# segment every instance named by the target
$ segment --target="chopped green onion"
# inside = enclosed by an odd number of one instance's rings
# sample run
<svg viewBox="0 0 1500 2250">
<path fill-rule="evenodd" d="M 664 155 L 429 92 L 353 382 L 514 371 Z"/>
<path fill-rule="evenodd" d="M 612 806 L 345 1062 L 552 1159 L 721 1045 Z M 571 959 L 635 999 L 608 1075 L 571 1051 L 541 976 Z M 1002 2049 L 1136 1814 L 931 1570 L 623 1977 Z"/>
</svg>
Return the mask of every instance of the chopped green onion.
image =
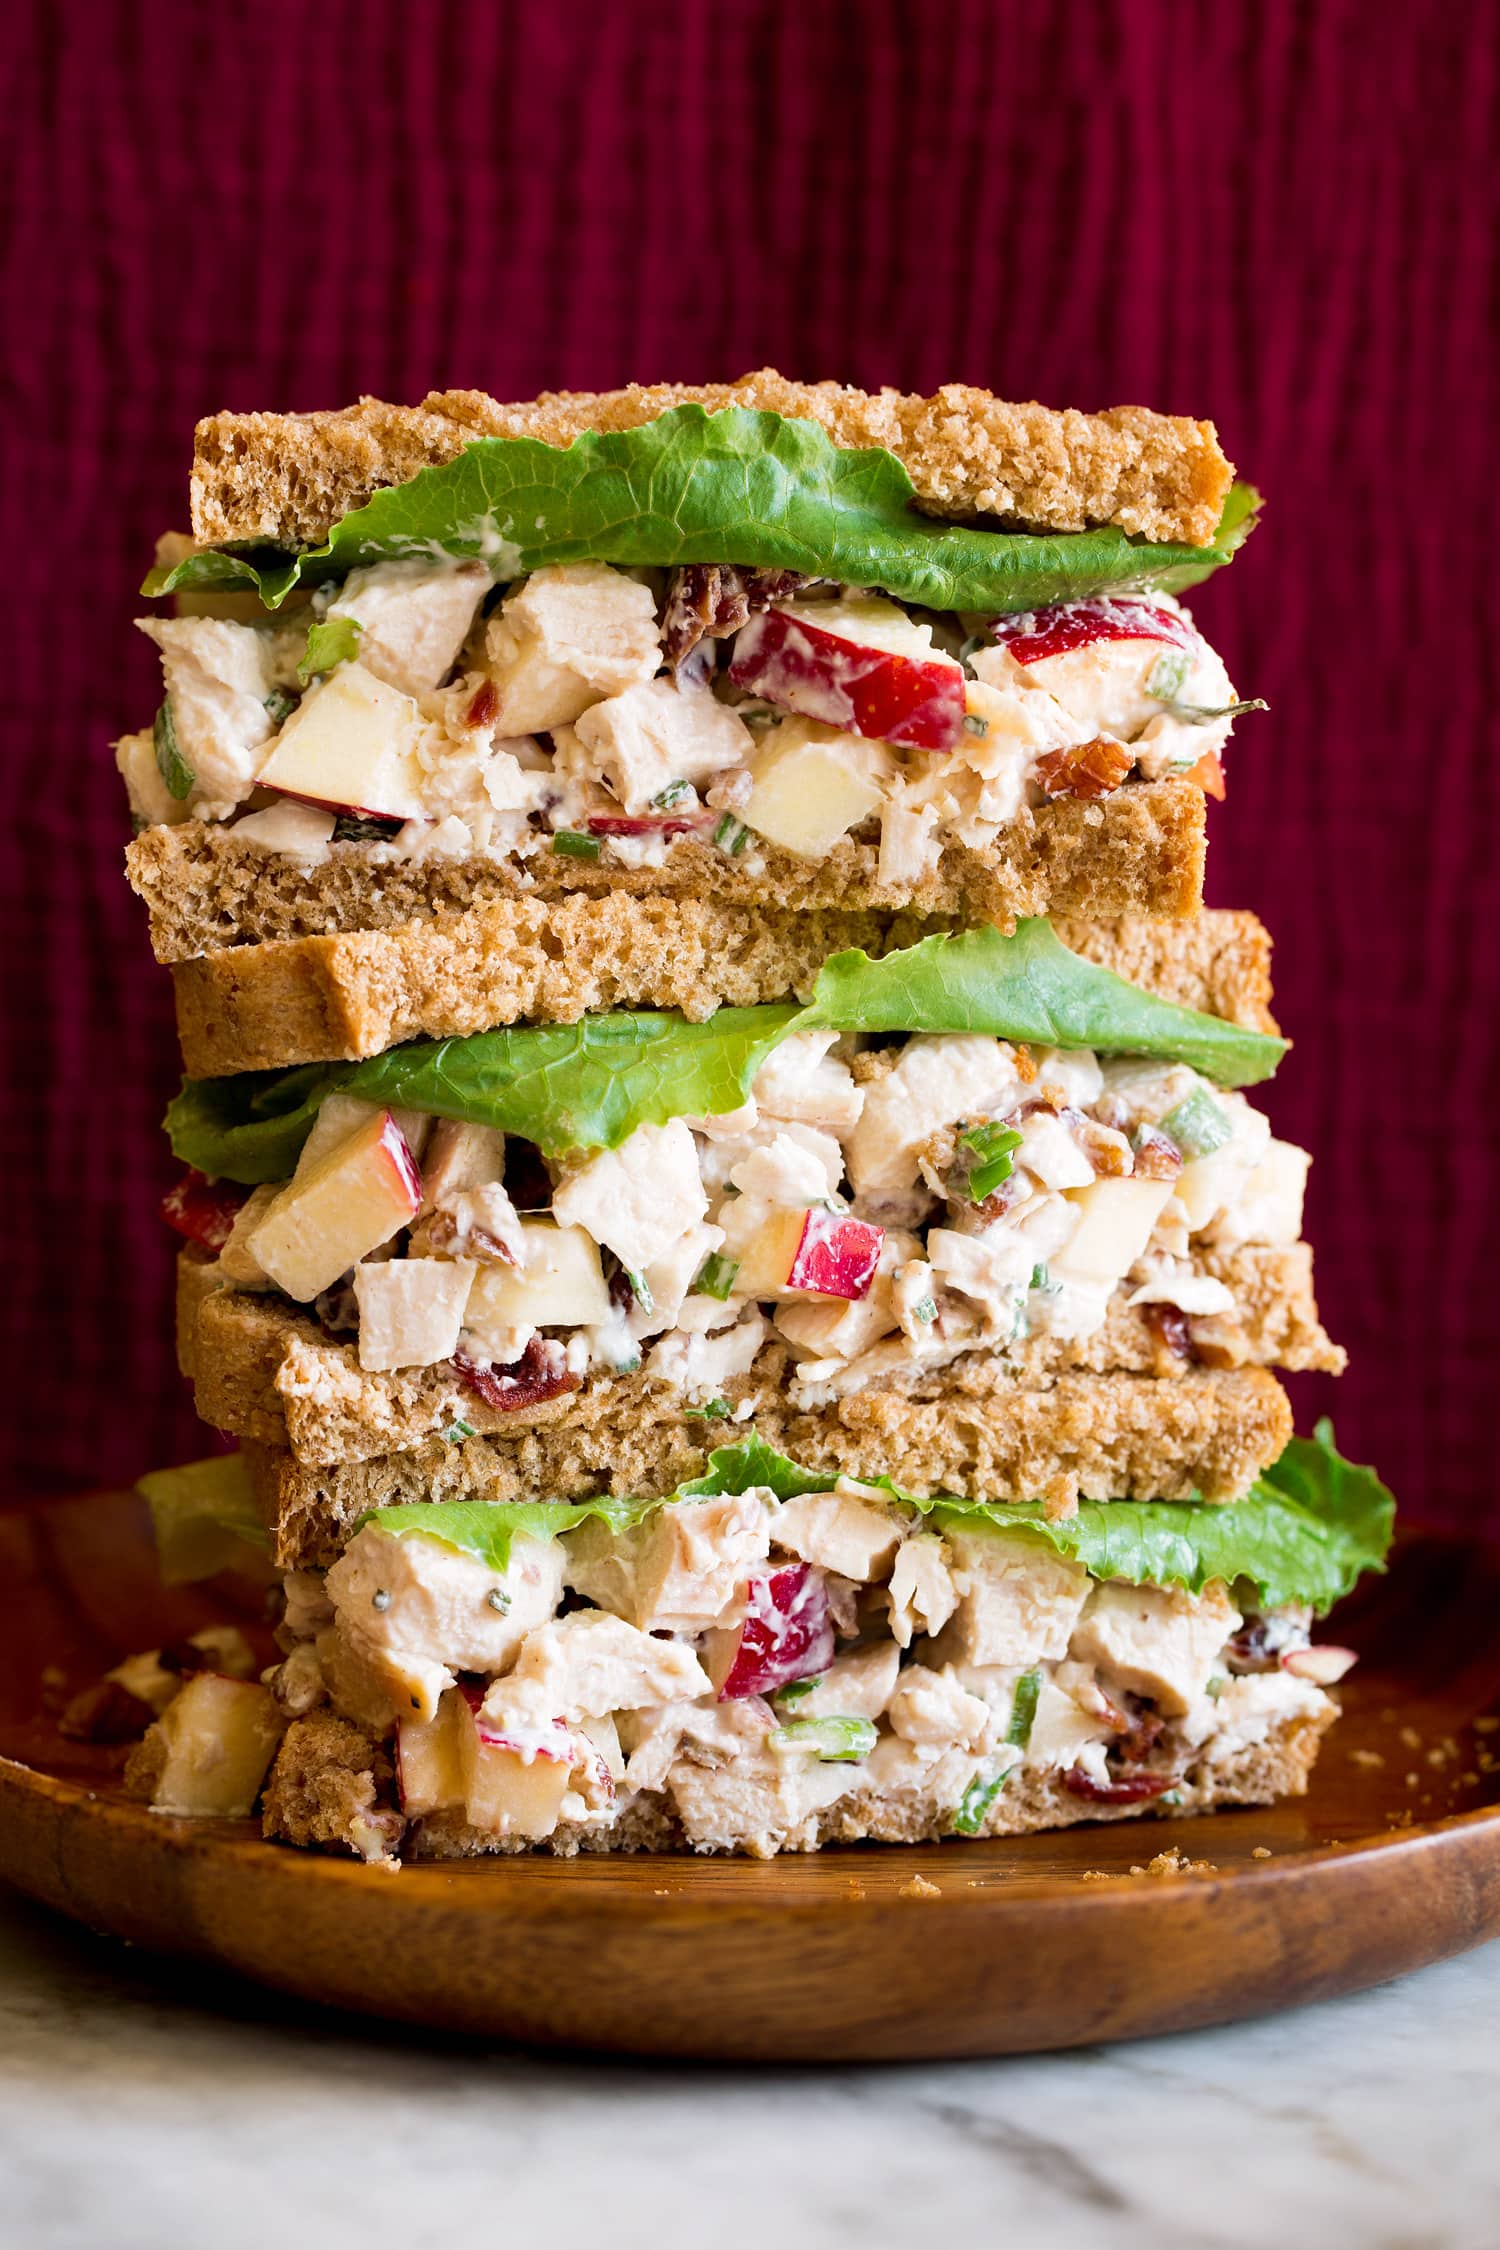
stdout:
<svg viewBox="0 0 1500 2250">
<path fill-rule="evenodd" d="M 573 857 L 581 860 L 596 861 L 600 858 L 602 848 L 600 840 L 596 837 L 572 830 L 562 829 L 554 833 L 552 844 L 553 855 Z"/>
<path fill-rule="evenodd" d="M 1223 1694 L 1229 1683 L 1227 1678 L 1223 1676 L 1216 1676 L 1208 1680 L 1205 1692 L 1210 1699 L 1217 1701 Z"/>
<path fill-rule="evenodd" d="M 748 827 L 732 815 L 726 813 L 713 830 L 713 841 L 730 856 L 736 856 L 743 851 L 750 835 Z"/>
<path fill-rule="evenodd" d="M 820 1684 L 821 1674 L 788 1683 L 776 1691 L 774 1698 L 777 1704 L 792 1704 L 804 1699 Z"/>
<path fill-rule="evenodd" d="M 649 1314 L 654 1308 L 654 1297 L 644 1274 L 631 1269 L 622 1268 L 633 1297 L 640 1310 Z"/>
<path fill-rule="evenodd" d="M 968 1786 L 950 1822 L 951 1832 L 972 1837 L 980 1833 L 989 1810 L 1008 1780 L 1008 1770 L 986 1781 L 977 1773 Z"/>
<path fill-rule="evenodd" d="M 968 1184 L 970 1196 L 975 1203 L 982 1202 L 1010 1177 L 1013 1168 L 1011 1159 L 1013 1150 L 1021 1144 L 1022 1136 L 1019 1131 L 996 1123 L 985 1123 L 959 1134 L 959 1144 L 971 1152 L 976 1161 L 971 1171 Z"/>
<path fill-rule="evenodd" d="M 1221 1106 L 1200 1087 L 1161 1119 L 1161 1128 L 1190 1159 L 1206 1156 L 1226 1144 L 1233 1136 L 1234 1128 Z"/>
<path fill-rule="evenodd" d="M 1159 1801 L 1163 1806 L 1174 1807 L 1179 1806 L 1184 1800 L 1183 1791 L 1174 1789 L 1163 1795 Z"/>
<path fill-rule="evenodd" d="M 964 731 L 981 738 L 987 736 L 990 730 L 990 722 L 978 714 L 966 712 L 963 721 Z"/>
<path fill-rule="evenodd" d="M 1189 658 L 1185 651 L 1175 650 L 1158 657 L 1147 679 L 1147 692 L 1155 698 L 1166 701 L 1176 696 L 1186 681 L 1190 668 Z"/>
<path fill-rule="evenodd" d="M 731 1418 L 732 1410 L 728 1402 L 722 1399 L 714 1399 L 702 1407 L 694 1406 L 685 1407 L 683 1411 L 685 1418 L 693 1418 L 709 1420 L 726 1420 Z"/>
<path fill-rule="evenodd" d="M 715 1251 L 705 1259 L 692 1286 L 694 1290 L 722 1301 L 727 1300 L 739 1269 L 739 1261 L 724 1256 Z"/>
<path fill-rule="evenodd" d="M 461 1442 L 475 1435 L 474 1426 L 462 1419 L 456 1419 L 444 1428 L 441 1434 L 449 1444 Z"/>
<path fill-rule="evenodd" d="M 181 801 L 189 795 L 194 785 L 195 775 L 182 756 L 177 739 L 170 695 L 161 704 L 153 724 L 153 738 L 156 760 L 163 783 L 174 800 Z"/>
<path fill-rule="evenodd" d="M 1049 1265 L 1042 1261 L 1033 1267 L 1028 1286 L 1029 1290 L 1049 1291 L 1052 1286 Z"/>
<path fill-rule="evenodd" d="M 695 795 L 693 787 L 689 782 L 679 779 L 671 782 L 650 800 L 653 809 L 667 811 Z"/>
<path fill-rule="evenodd" d="M 513 1605 L 513 1597 L 507 1589 L 498 1585 L 491 1588 L 485 1597 L 487 1605 L 498 1614 L 507 1616 Z"/>
<path fill-rule="evenodd" d="M 297 667 L 297 677 L 305 688 L 312 677 L 330 672 L 342 663 L 354 660 L 358 653 L 362 629 L 356 619 L 337 615 L 316 621 L 309 629 L 305 652 Z"/>
<path fill-rule="evenodd" d="M 276 687 L 264 699 L 264 707 L 275 725 L 279 727 L 297 706 L 298 699 L 285 689 Z"/>
<path fill-rule="evenodd" d="M 869 1754 L 878 1740 L 878 1730 L 871 1720 L 861 1717 L 829 1717 L 820 1719 L 792 1720 L 772 1730 L 767 1738 L 770 1749 L 779 1754 L 813 1754 L 822 1762 L 858 1762 Z"/>
<path fill-rule="evenodd" d="M 1262 699 L 1238 700 L 1221 707 L 1207 707 L 1195 706 L 1164 698 L 1166 709 L 1173 718 L 1183 723 L 1192 725 L 1205 724 L 1227 718 L 1234 718 L 1251 711 L 1266 711 L 1270 706 Z"/>
<path fill-rule="evenodd" d="M 1009 1743 L 1023 1749 L 1028 1745 L 1035 1720 L 1042 1682 L 1039 1670 L 1034 1669 L 1018 1679 L 1014 1693 L 1011 1717 L 1006 1738 Z"/>
<path fill-rule="evenodd" d="M 912 1317 L 923 1324 L 929 1324 L 936 1320 L 937 1310 L 934 1298 L 929 1295 L 918 1300 L 912 1308 Z"/>
</svg>

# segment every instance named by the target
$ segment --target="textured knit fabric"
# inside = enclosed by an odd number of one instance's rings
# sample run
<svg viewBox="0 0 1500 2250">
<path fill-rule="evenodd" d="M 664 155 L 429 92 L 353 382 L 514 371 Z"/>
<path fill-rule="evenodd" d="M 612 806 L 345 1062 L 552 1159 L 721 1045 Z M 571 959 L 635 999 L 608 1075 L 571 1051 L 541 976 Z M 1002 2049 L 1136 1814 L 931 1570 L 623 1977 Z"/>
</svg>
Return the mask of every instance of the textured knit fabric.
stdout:
<svg viewBox="0 0 1500 2250">
<path fill-rule="evenodd" d="M 153 1211 L 171 1168 L 154 1124 L 175 1074 L 168 991 L 119 868 L 126 819 L 107 744 L 148 719 L 158 697 L 150 649 L 130 628 L 134 587 L 160 528 L 184 525 L 191 423 L 213 408 L 307 408 L 469 384 L 515 399 L 543 387 L 734 375 L 749 366 L 924 390 L 953 378 L 1060 405 L 1132 402 L 1208 416 L 1271 504 L 1248 553 L 1198 599 L 1239 688 L 1273 707 L 1241 723 L 1211 835 L 1210 896 L 1261 910 L 1277 935 L 1278 1010 L 1298 1044 L 1268 1100 L 1278 1128 L 1317 1152 L 1309 1212 L 1327 1321 L 1355 1355 L 1343 1384 L 1308 1382 L 1299 1409 L 1334 1409 L 1345 1449 L 1379 1462 L 1414 1514 L 1461 1519 L 1493 1510 L 1499 879 L 1492 630 L 1495 392 L 1486 319 L 1496 133 L 1497 16 L 1440 0 L 992 0 L 518 5 L 511 0 L 22 5 L 1 30 L 12 197 L 3 257 L 11 426 L 4 451 L 10 663 L 3 990 L 12 1078 L 5 1112 L 7 1433 L 16 1478 L 39 1490 L 120 1477 L 203 1448 L 170 1362 L 170 1242 Z"/>
</svg>

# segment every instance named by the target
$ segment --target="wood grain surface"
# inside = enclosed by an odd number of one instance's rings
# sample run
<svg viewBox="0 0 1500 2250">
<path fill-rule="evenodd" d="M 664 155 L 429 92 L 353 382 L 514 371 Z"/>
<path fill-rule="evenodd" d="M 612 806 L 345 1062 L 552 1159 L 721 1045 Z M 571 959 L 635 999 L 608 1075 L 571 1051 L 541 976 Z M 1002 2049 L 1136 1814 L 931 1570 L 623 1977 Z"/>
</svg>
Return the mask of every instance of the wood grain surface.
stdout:
<svg viewBox="0 0 1500 2250">
<path fill-rule="evenodd" d="M 215 1962 L 303 1998 L 464 2034 L 658 2055 L 791 2061 L 978 2055 L 1062 2047 L 1215 2023 L 1363 1987 L 1500 1934 L 1500 1651 L 1489 1628 L 1500 1593 L 1500 1552 L 1437 1535 L 1403 1542 L 1389 1578 L 1368 1583 L 1340 1615 L 1362 1658 L 1306 1800 L 1195 1821 L 1150 1820 L 993 1842 L 842 1850 L 761 1863 L 681 1857 L 517 1858 L 385 1871 L 263 1844 L 252 1824 L 164 1820 L 119 1795 L 119 1753 L 64 1742 L 48 1713 L 47 1666 L 77 1689 L 122 1653 L 221 1617 L 254 1626 L 261 1597 L 241 1583 L 164 1592 L 155 1579 L 145 1513 L 131 1496 L 103 1495 L 0 1516 L 0 1874 L 62 1912 L 135 1943 Z M 1186 1866 L 1150 1873 L 1153 1856 L 1176 1851 Z"/>
</svg>

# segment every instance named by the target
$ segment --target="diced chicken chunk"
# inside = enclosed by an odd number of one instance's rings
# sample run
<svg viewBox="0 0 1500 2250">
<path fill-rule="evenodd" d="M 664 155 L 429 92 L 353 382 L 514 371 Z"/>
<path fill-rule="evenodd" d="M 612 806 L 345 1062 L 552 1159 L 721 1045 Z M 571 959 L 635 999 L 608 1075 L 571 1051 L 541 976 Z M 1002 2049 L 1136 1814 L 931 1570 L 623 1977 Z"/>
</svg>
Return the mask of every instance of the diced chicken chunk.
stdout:
<svg viewBox="0 0 1500 2250">
<path fill-rule="evenodd" d="M 1024 1534 L 988 1528 L 970 1530 L 953 1527 L 944 1532 L 960 1602 L 939 1643 L 942 1658 L 980 1665 L 1025 1665 L 1066 1656 L 1071 1636 L 1091 1585 L 1083 1567 Z"/>
<path fill-rule="evenodd" d="M 381 563 L 352 571 L 326 614 L 351 619 L 360 626 L 359 660 L 378 678 L 413 698 L 440 685 L 454 666 L 489 583 L 488 570 L 478 562 L 402 560 Z"/>
<path fill-rule="evenodd" d="M 700 1697 L 709 1692 L 709 1681 L 692 1650 L 680 1642 L 656 1638 L 617 1616 L 601 1611 L 576 1611 L 531 1631 L 518 1654 L 512 1677 L 518 1682 L 534 1683 L 554 1711 L 569 1716 L 610 1713 Z"/>
<path fill-rule="evenodd" d="M 504 1133 L 498 1129 L 455 1120 L 437 1119 L 433 1123 L 422 1166 L 425 1204 L 431 1205 L 456 1192 L 504 1180 Z"/>
<path fill-rule="evenodd" d="M 986 1748 L 994 1728 L 991 1707 L 983 1700 L 967 1692 L 950 1667 L 937 1671 L 921 1665 L 908 1665 L 901 1673 L 888 1710 L 893 1731 L 907 1741 L 942 1747 L 959 1746 L 976 1753 Z"/>
<path fill-rule="evenodd" d="M 1167 1716 L 1179 1716 L 1202 1694 L 1217 1658 L 1242 1620 L 1221 1585 L 1213 1584 L 1195 1597 L 1178 1588 L 1133 1585 L 1113 1581 L 1094 1587 L 1073 1632 L 1069 1653 L 1079 1662 L 1091 1664 L 1126 1690 L 1152 1699 Z"/>
<path fill-rule="evenodd" d="M 353 1285 L 360 1316 L 358 1354 L 361 1367 L 370 1371 L 427 1366 L 450 1358 L 457 1347 L 476 1265 L 473 1260 L 424 1257 L 386 1260 L 356 1265 Z"/>
<path fill-rule="evenodd" d="M 1306 1184 L 1311 1159 L 1305 1150 L 1274 1138 L 1210 1229 L 1210 1239 L 1220 1249 L 1233 1250 L 1247 1243 L 1278 1245 L 1295 1243 L 1301 1235 Z"/>
<path fill-rule="evenodd" d="M 194 780 L 186 801 L 196 816 L 211 820 L 227 818 L 254 786 L 274 726 L 265 701 L 275 683 L 274 641 L 256 628 L 205 618 L 140 619 L 139 627 L 161 652 L 177 747 Z"/>
<path fill-rule="evenodd" d="M 785 1707 L 796 1719 L 816 1719 L 828 1717 L 861 1717 L 876 1720 L 886 1711 L 896 1687 L 899 1669 L 899 1650 L 893 1641 L 875 1641 L 838 1656 L 815 1684 Z"/>
<path fill-rule="evenodd" d="M 1024 1090 L 1010 1048 L 994 1038 L 960 1034 L 911 1039 L 894 1067 L 865 1086 L 861 1114 L 847 1141 L 849 1171 L 862 1211 L 878 1217 L 888 1206 L 906 1211 L 918 1183 L 917 1149 L 940 1127 L 968 1116 L 1001 1116 L 1021 1102 Z"/>
<path fill-rule="evenodd" d="M 680 1237 L 705 1219 L 707 1207 L 693 1135 L 679 1117 L 662 1126 L 641 1125 L 617 1149 L 601 1151 L 570 1174 L 555 1192 L 553 1208 L 559 1224 L 582 1226 L 599 1244 L 612 1250 L 628 1270 L 642 1274 L 655 1260 L 667 1255 Z"/>
<path fill-rule="evenodd" d="M 772 1536 L 775 1546 L 810 1563 L 864 1584 L 883 1577 L 893 1563 L 902 1535 L 902 1521 L 894 1508 L 842 1480 L 831 1493 L 809 1492 L 785 1501 L 775 1515 Z"/>
<path fill-rule="evenodd" d="M 753 739 L 743 721 L 705 687 L 680 687 L 665 678 L 643 680 L 582 712 L 574 730 L 592 769 L 631 815 L 646 814 L 663 791 L 674 781 L 697 783 L 745 761 L 754 749 Z"/>
<path fill-rule="evenodd" d="M 764 1496 L 755 1490 L 676 1505 L 653 1513 L 638 1525 L 619 1532 L 597 1521 L 584 1524 L 569 1540 L 568 1583 L 576 1591 L 647 1632 L 696 1632 L 712 1626 L 769 1551 L 769 1521 Z"/>
<path fill-rule="evenodd" d="M 452 1671 L 496 1672 L 509 1663 L 529 1630 L 552 1616 L 562 1591 L 563 1555 L 559 1543 L 515 1537 L 504 1571 L 497 1571 L 441 1540 L 441 1507 L 434 1505 L 434 1535 L 395 1536 L 367 1524 L 328 1572 L 325 1584 L 340 1624 L 346 1621 L 383 1647 L 419 1650 L 438 1658 Z"/>
<path fill-rule="evenodd" d="M 718 1397 L 729 1383 L 749 1371 L 771 1330 L 759 1311 L 747 1310 L 735 1325 L 713 1334 L 674 1332 L 664 1337 L 653 1349 L 646 1364 L 646 1373 L 682 1391 L 690 1399 Z"/>
<path fill-rule="evenodd" d="M 863 1089 L 856 1085 L 848 1065 L 829 1053 L 838 1035 L 832 1031 L 797 1032 L 780 1042 L 757 1071 L 752 1090 L 757 1109 L 767 1117 L 819 1126 L 840 1137 L 852 1130 L 863 1106 Z"/>
<path fill-rule="evenodd" d="M 148 729 L 121 738 L 113 745 L 117 768 L 125 784 L 131 812 L 137 822 L 146 825 L 172 825 L 192 817 L 192 810 L 186 798 L 174 798 L 160 771 L 153 732 Z"/>
<path fill-rule="evenodd" d="M 1080 1762 L 1099 1779 L 1104 1779 L 1104 1748 L 1114 1732 L 1110 1719 L 1104 1715 L 1090 1675 L 1082 1665 L 1062 1663 L 1052 1677 L 1042 1679 L 1025 1755 L 1029 1764 L 1049 1770 L 1066 1769 Z"/>
<path fill-rule="evenodd" d="M 487 628 L 486 665 L 500 692 L 499 725 L 507 735 L 522 735 L 574 723 L 594 702 L 652 678 L 661 663 L 655 604 L 650 589 L 606 565 L 587 563 L 548 567 L 536 572 L 508 597 Z"/>
<path fill-rule="evenodd" d="M 916 1634 L 937 1635 L 952 1617 L 959 1598 L 949 1564 L 951 1552 L 944 1540 L 932 1533 L 919 1533 L 904 1540 L 897 1554 L 889 1583 L 890 1622 L 894 1639 L 901 1648 L 908 1647 Z"/>
</svg>

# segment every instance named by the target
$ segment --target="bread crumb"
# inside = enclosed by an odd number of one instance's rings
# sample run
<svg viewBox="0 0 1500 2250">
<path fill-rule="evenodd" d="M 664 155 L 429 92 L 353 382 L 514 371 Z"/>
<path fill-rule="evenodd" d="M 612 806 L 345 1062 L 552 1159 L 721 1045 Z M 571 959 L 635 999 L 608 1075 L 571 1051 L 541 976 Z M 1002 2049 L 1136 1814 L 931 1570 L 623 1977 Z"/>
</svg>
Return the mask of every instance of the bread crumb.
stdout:
<svg viewBox="0 0 1500 2250">
<path fill-rule="evenodd" d="M 899 1896 L 907 1898 L 928 1898 L 941 1896 L 941 1888 L 919 1875 L 899 1887 Z"/>
<path fill-rule="evenodd" d="M 1414 1770 L 1405 1775 L 1405 1786 L 1409 1789 L 1414 1789 L 1419 1785 L 1421 1778 L 1420 1774 Z"/>
<path fill-rule="evenodd" d="M 1383 1754 L 1371 1749 L 1355 1748 L 1349 1752 L 1351 1761 L 1364 1768 L 1373 1769 L 1383 1768 L 1385 1764 Z"/>
<path fill-rule="evenodd" d="M 1269 1848 L 1262 1846 L 1254 1847 L 1250 1855 L 1253 1859 L 1260 1860 L 1270 1859 L 1273 1855 Z"/>
<path fill-rule="evenodd" d="M 1145 1866 L 1133 1865 L 1130 1870 L 1132 1876 L 1169 1877 L 1184 1874 L 1204 1875 L 1218 1873 L 1217 1864 L 1204 1860 L 1188 1860 L 1175 1845 L 1155 1855 Z"/>
<path fill-rule="evenodd" d="M 1467 1769 L 1460 1774 L 1460 1784 L 1468 1789 L 1477 1786 L 1479 1779 L 1478 1773 L 1472 1769 Z"/>
<path fill-rule="evenodd" d="M 1422 1737 L 1414 1727 L 1408 1725 L 1401 1728 L 1399 1738 L 1403 1745 L 1413 1751 L 1422 1748 Z"/>
<path fill-rule="evenodd" d="M 1500 1716 L 1494 1715 L 1482 1715 L 1475 1718 L 1472 1722 L 1473 1730 L 1478 1733 L 1490 1733 L 1500 1730 Z"/>
</svg>

